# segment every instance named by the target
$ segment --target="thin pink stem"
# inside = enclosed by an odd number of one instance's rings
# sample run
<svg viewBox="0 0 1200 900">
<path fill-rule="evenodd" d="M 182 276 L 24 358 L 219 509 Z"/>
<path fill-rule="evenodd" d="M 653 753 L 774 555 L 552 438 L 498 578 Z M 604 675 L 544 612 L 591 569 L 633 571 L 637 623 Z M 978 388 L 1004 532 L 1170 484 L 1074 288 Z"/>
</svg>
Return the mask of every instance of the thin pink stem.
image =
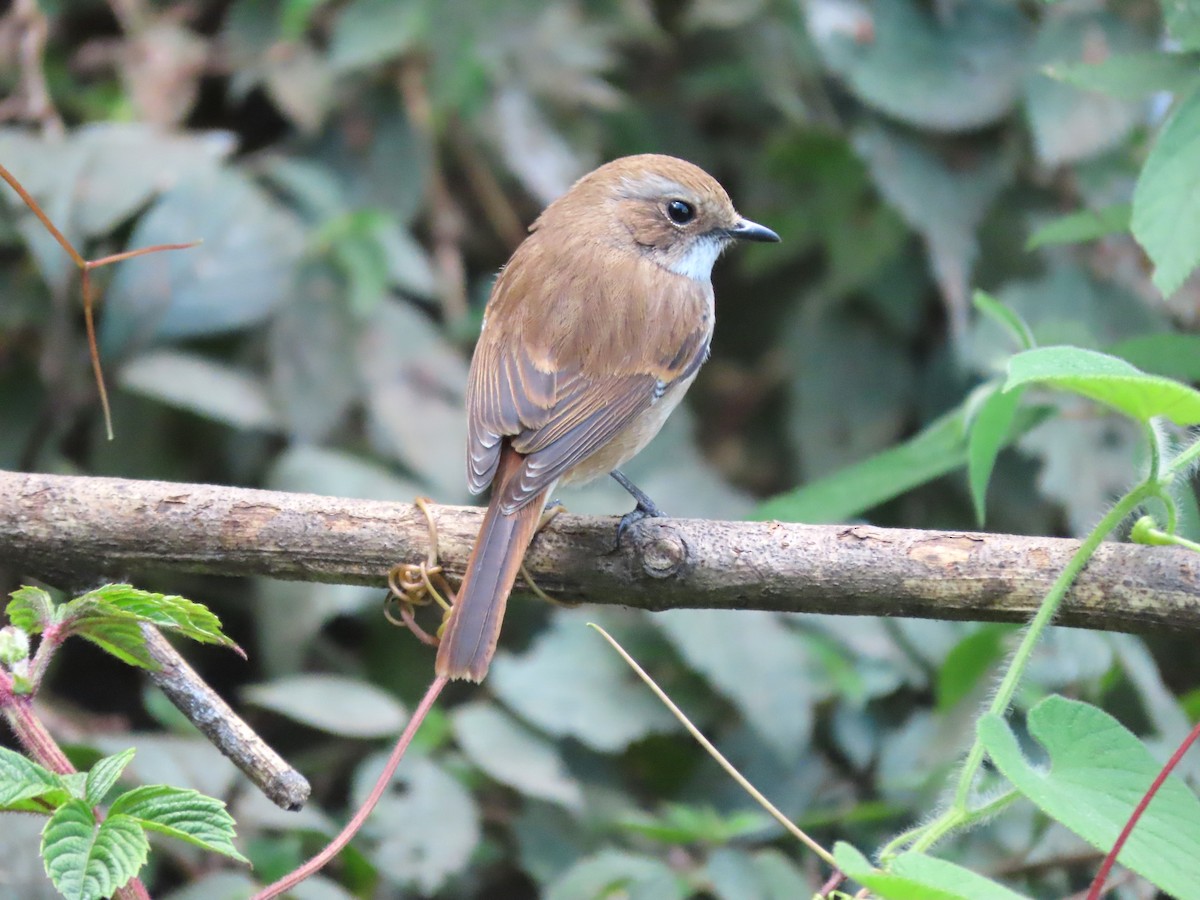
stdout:
<svg viewBox="0 0 1200 900">
<path fill-rule="evenodd" d="M 366 801 L 342 830 L 323 850 L 303 865 L 253 896 L 250 900 L 268 900 L 289 890 L 321 869 L 338 854 L 360 829 L 388 788 L 392 777 L 411 741 L 448 680 L 445 676 L 438 676 L 433 681 L 406 726 Z"/>
<path fill-rule="evenodd" d="M 1162 785 L 1187 751 L 1200 735 L 1200 723 L 1197 723 L 1166 764 L 1160 771 L 1133 811 L 1097 873 L 1088 891 L 1087 900 L 1100 900 L 1107 878 L 1116 862 L 1119 854 L 1145 810 Z"/>
</svg>

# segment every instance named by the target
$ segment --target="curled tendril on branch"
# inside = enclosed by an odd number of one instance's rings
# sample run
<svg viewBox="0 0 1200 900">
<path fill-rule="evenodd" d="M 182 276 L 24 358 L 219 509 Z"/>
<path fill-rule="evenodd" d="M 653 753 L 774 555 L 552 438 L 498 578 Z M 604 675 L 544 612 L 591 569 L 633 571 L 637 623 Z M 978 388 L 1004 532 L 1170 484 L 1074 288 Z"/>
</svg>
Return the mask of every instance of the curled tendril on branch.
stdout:
<svg viewBox="0 0 1200 900">
<path fill-rule="evenodd" d="M 418 563 L 399 563 L 389 571 L 387 577 L 389 591 L 384 601 L 383 615 L 391 624 L 408 629 L 421 642 L 431 646 L 437 646 L 443 628 L 456 599 L 456 592 L 448 580 L 438 559 L 438 530 L 427 497 L 416 497 L 413 502 L 425 517 L 429 531 L 429 550 L 425 559 Z M 428 633 L 416 620 L 416 607 L 428 606 L 432 601 L 443 609 L 442 622 L 436 635 Z M 561 606 L 575 605 L 552 597 L 542 590 L 522 563 L 521 573 L 530 591 L 544 601 Z M 556 503 L 544 512 L 538 527 L 538 532 L 566 508 Z"/>
</svg>

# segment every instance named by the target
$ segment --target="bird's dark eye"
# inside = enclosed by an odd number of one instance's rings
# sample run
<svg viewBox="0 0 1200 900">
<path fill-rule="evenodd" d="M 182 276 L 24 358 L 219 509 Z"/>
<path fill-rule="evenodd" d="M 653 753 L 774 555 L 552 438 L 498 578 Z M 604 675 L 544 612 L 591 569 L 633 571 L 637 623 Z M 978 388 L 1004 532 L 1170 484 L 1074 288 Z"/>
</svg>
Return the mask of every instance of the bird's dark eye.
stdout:
<svg viewBox="0 0 1200 900">
<path fill-rule="evenodd" d="M 695 209 L 693 205 L 683 200 L 670 200 L 666 206 L 666 212 L 671 221 L 678 225 L 684 225 L 690 222 L 695 216 Z"/>
</svg>

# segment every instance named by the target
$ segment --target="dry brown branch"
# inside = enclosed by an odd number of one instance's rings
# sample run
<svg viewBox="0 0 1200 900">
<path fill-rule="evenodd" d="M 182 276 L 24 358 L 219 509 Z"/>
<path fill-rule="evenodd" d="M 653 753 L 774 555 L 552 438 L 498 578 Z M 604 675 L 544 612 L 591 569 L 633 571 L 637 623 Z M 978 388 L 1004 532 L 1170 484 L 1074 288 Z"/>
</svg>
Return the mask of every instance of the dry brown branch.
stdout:
<svg viewBox="0 0 1200 900">
<path fill-rule="evenodd" d="M 989 534 L 758 522 L 651 519 L 629 533 L 621 551 L 613 548 L 616 519 L 563 514 L 536 539 L 528 559 L 529 571 L 544 589 L 564 599 L 659 610 L 686 607 L 1003 621 L 1026 621 L 1076 546 L 1076 541 Z M 424 557 L 429 528 L 414 505 L 201 485 L 0 472 L 0 562 L 13 572 L 73 583 L 103 575 L 123 577 L 142 568 L 385 586 L 387 571 L 396 563 Z M 1063 624 L 1112 630 L 1200 627 L 1200 556 L 1178 549 L 1109 543 L 1102 546 L 1071 592 L 1060 619 Z M 477 508 L 434 506 L 439 536 L 439 558 L 451 576 L 461 574 L 483 512 Z"/>
<path fill-rule="evenodd" d="M 162 634 L 152 626 L 143 623 L 142 630 L 150 657 L 159 667 L 149 672 L 150 678 L 185 716 L 273 802 L 285 810 L 294 811 L 302 808 L 311 791 L 308 781 L 277 754 L 202 679 Z"/>
</svg>

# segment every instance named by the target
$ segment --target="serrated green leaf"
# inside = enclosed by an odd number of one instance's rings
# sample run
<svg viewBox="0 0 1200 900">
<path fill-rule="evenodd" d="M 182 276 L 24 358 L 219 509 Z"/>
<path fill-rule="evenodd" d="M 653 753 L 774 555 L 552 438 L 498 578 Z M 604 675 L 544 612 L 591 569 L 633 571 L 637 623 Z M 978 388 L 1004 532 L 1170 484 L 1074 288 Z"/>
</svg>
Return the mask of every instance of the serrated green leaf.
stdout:
<svg viewBox="0 0 1200 900">
<path fill-rule="evenodd" d="M 1028 731 L 1050 757 L 1050 768 L 1032 765 L 1025 757 L 1015 734 L 1001 717 L 989 714 L 980 720 L 977 733 L 1001 774 L 1043 811 L 1103 852 L 1108 850 L 1161 768 L 1138 738 L 1106 712 L 1082 702 L 1052 695 L 1035 706 L 1026 718 Z M 1120 862 L 1179 900 L 1200 899 L 1200 803 L 1181 778 L 1171 774 L 1150 803 L 1119 856 Z"/>
<path fill-rule="evenodd" d="M 30 651 L 30 634 L 17 626 L 7 625 L 0 628 L 0 667 L 7 668 L 14 678 L 13 693 L 25 693 L 16 685 L 16 676 L 20 675 L 20 671 L 14 671 L 13 667 L 29 659 Z"/>
<path fill-rule="evenodd" d="M 1036 344 L 1030 327 L 1015 310 L 996 299 L 983 290 L 975 290 L 972 301 L 977 310 L 1003 327 L 1011 334 L 1021 350 L 1032 349 Z"/>
<path fill-rule="evenodd" d="M 42 797 L 52 792 L 63 790 L 61 778 L 18 752 L 0 746 L 0 808 L 10 808 L 24 800 L 37 797 Z"/>
<path fill-rule="evenodd" d="M 40 633 L 48 625 L 54 621 L 55 605 L 49 593 L 42 589 L 29 586 L 23 586 L 10 594 L 10 600 L 6 608 L 7 615 L 12 624 L 30 634 Z"/>
<path fill-rule="evenodd" d="M 873 895 L 885 900 L 1029 900 L 1023 896 L 983 876 L 949 862 L 913 852 L 902 854 L 893 860 L 886 871 L 876 869 L 860 851 L 840 841 L 833 850 L 839 867 L 848 877 L 871 890 Z"/>
<path fill-rule="evenodd" d="M 1146 421 L 1156 416 L 1163 416 L 1182 426 L 1200 424 L 1200 392 L 1177 381 L 1145 373 L 1124 360 L 1105 354 L 1076 347 L 1059 346 L 1039 348 L 1010 357 L 1004 391 L 1010 391 L 1023 385 L 1039 383 L 1070 391 L 1109 406 L 1139 421 Z"/>
<path fill-rule="evenodd" d="M 114 622 L 136 623 L 145 622 L 203 643 L 210 643 L 230 647 L 241 653 L 240 648 L 222 632 L 219 618 L 204 606 L 176 595 L 164 595 L 137 589 L 127 584 L 111 584 L 92 591 L 63 605 L 59 611 L 60 620 L 69 625 L 73 633 L 89 636 L 89 631 L 100 634 Z M 117 642 L 129 653 L 123 632 Z"/>
<path fill-rule="evenodd" d="M 223 802 L 194 790 L 162 785 L 148 785 L 136 788 L 121 795 L 111 805 L 109 814 L 120 814 L 135 820 L 143 827 L 184 841 L 242 862 L 248 862 L 234 846 L 235 824 Z"/>
<path fill-rule="evenodd" d="M 64 804 L 47 822 L 42 834 L 41 853 L 47 873 L 54 885 L 67 900 L 97 900 L 109 897 L 136 875 L 147 859 L 149 844 L 142 827 L 134 820 L 126 816 L 110 814 L 102 823 L 97 824 L 91 809 L 85 801 L 76 799 Z"/>
<path fill-rule="evenodd" d="M 1200 72 L 1200 59 L 1191 54 L 1146 51 L 1114 54 L 1098 62 L 1053 63 L 1042 70 L 1046 75 L 1084 89 L 1122 98 L 1137 99 L 1151 93 L 1166 91 L 1179 94 L 1186 93 L 1195 83 Z"/>
<path fill-rule="evenodd" d="M 968 443 L 968 472 L 970 488 L 978 525 L 982 526 L 985 522 L 987 489 L 996 460 L 1001 450 L 1011 439 L 1012 424 L 1017 414 L 1024 392 L 1023 388 L 1005 392 L 997 385 L 980 407 L 971 421 Z"/>
<path fill-rule="evenodd" d="M 157 666 L 147 650 L 145 637 L 138 621 L 94 618 L 81 621 L 78 627 L 72 629 L 73 633 L 91 642 L 128 665 L 153 671 Z"/>
<path fill-rule="evenodd" d="M 91 767 L 86 776 L 85 799 L 93 807 L 101 804 L 128 764 L 133 758 L 136 752 L 135 748 L 129 748 L 123 752 L 102 758 Z"/>
<path fill-rule="evenodd" d="M 1111 234 L 1127 232 L 1130 228 L 1132 212 L 1132 204 L 1117 204 L 1096 210 L 1086 209 L 1056 218 L 1040 228 L 1027 239 L 1026 249 L 1031 250 L 1044 246 L 1080 243 L 1096 239 Z"/>
<path fill-rule="evenodd" d="M 1172 295 L 1200 261 L 1200 203 L 1195 202 L 1200 193 L 1200 167 L 1195 164 L 1200 154 L 1200 89 L 1182 100 L 1162 128 L 1139 176 L 1134 193 L 1131 227 L 1134 235 L 1154 263 L 1153 282 L 1164 295 Z"/>
<path fill-rule="evenodd" d="M 73 772 L 61 775 L 60 774 L 59 778 L 70 798 L 79 799 L 85 799 L 87 774 L 84 772 Z"/>
</svg>

